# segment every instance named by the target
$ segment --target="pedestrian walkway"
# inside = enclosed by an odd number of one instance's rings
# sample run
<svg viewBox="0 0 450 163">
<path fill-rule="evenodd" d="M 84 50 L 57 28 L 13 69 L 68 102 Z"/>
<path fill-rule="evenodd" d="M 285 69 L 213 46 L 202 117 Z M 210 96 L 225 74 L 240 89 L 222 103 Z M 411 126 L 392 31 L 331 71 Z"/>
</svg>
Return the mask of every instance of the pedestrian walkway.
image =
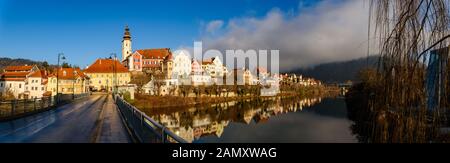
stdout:
<svg viewBox="0 0 450 163">
<path fill-rule="evenodd" d="M 98 118 L 102 121 L 100 126 L 102 127 L 98 130 L 100 130 L 100 134 L 95 142 L 100 143 L 130 143 L 131 141 L 130 137 L 129 137 L 128 133 L 127 133 L 123 131 L 128 131 L 127 130 L 123 123 L 121 118 L 120 113 L 117 108 L 111 95 L 110 97 L 110 94 L 107 98 L 106 102 L 103 106 L 103 109 L 101 115 L 102 118 Z"/>
</svg>

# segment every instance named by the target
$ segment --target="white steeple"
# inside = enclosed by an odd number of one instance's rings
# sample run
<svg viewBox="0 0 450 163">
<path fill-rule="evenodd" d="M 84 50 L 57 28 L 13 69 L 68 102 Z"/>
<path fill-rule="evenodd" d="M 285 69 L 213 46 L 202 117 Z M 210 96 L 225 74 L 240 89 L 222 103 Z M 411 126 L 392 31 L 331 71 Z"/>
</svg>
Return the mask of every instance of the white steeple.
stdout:
<svg viewBox="0 0 450 163">
<path fill-rule="evenodd" d="M 122 61 L 123 61 L 129 56 L 132 54 L 132 50 L 131 46 L 132 42 L 131 41 L 131 37 L 130 32 L 128 26 L 126 26 L 124 35 L 122 43 Z"/>
</svg>

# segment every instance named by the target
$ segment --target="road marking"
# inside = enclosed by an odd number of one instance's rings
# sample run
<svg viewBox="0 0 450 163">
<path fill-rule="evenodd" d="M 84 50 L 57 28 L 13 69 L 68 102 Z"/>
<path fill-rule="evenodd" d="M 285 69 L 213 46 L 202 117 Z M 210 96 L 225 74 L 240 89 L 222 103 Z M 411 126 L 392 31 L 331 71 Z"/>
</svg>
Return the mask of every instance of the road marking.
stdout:
<svg viewBox="0 0 450 163">
<path fill-rule="evenodd" d="M 101 132 L 102 132 L 104 113 L 105 106 L 108 100 L 109 96 L 110 95 L 107 95 L 101 106 L 101 109 L 98 117 L 95 123 L 95 129 L 93 133 L 92 134 L 90 142 L 93 143 L 98 142 L 100 137 Z"/>
</svg>

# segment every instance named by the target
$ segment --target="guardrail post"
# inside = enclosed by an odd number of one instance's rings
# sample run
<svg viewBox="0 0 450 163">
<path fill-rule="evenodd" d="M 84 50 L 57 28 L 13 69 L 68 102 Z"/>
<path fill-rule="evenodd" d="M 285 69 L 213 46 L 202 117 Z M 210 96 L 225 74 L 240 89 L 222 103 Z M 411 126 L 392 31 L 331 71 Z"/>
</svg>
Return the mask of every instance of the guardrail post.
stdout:
<svg viewBox="0 0 450 163">
<path fill-rule="evenodd" d="M 144 124 L 143 125 L 144 121 L 144 117 L 143 114 L 140 114 L 140 118 L 141 124 L 140 123 L 141 127 L 141 130 L 143 130 Z"/>
<path fill-rule="evenodd" d="M 24 99 L 23 102 L 23 111 L 25 114 L 26 110 L 27 99 Z"/>
<path fill-rule="evenodd" d="M 35 97 L 33 102 L 34 106 L 34 111 L 36 111 L 36 99 Z"/>
<path fill-rule="evenodd" d="M 166 128 L 164 126 L 162 129 L 162 136 L 161 134 L 162 138 L 162 143 L 166 143 L 166 133 L 165 132 Z"/>
<path fill-rule="evenodd" d="M 11 116 L 13 116 L 15 112 L 16 100 L 17 99 L 15 99 L 11 101 Z"/>
</svg>

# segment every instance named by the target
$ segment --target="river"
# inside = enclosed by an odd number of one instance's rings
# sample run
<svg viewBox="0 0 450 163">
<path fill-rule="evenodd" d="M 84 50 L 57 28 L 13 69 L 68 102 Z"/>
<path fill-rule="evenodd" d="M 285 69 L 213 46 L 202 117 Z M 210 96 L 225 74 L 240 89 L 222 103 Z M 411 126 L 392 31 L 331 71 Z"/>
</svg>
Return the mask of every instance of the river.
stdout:
<svg viewBox="0 0 450 163">
<path fill-rule="evenodd" d="M 345 101 L 341 98 L 337 98 L 283 99 L 267 100 L 263 102 L 248 101 L 240 102 L 233 102 L 217 105 L 205 107 L 198 107 L 187 109 L 163 109 L 156 111 L 147 114 L 189 142 L 198 143 L 354 143 L 358 142 L 355 135 L 353 135 L 351 129 L 352 121 L 348 120 Z"/>
</svg>

